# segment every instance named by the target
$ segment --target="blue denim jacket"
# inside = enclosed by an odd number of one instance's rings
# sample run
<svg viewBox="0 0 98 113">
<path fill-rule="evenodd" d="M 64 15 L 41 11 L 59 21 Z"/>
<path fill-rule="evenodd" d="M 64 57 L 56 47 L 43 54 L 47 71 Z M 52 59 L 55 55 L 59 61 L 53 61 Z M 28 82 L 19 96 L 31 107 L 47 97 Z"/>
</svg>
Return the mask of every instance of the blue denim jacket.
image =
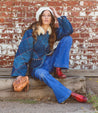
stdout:
<svg viewBox="0 0 98 113">
<path fill-rule="evenodd" d="M 49 43 L 48 42 L 49 36 L 48 31 L 45 35 L 41 35 L 43 34 L 37 36 L 37 40 L 36 42 L 32 36 L 33 29 L 30 29 L 25 32 L 20 44 L 16 53 L 15 58 L 13 64 L 12 73 L 11 75 L 13 76 L 17 76 L 22 75 L 20 76 L 25 76 L 27 71 L 27 64 L 28 64 L 33 68 L 40 67 L 43 63 L 47 55 L 50 51 L 49 47 Z M 72 34 L 73 30 L 72 26 L 68 19 L 64 16 L 61 16 L 61 17 L 57 19 L 59 24 L 59 26 L 56 30 L 56 34 L 57 40 L 59 40 L 63 38 L 64 36 L 68 36 L 68 35 Z"/>
</svg>

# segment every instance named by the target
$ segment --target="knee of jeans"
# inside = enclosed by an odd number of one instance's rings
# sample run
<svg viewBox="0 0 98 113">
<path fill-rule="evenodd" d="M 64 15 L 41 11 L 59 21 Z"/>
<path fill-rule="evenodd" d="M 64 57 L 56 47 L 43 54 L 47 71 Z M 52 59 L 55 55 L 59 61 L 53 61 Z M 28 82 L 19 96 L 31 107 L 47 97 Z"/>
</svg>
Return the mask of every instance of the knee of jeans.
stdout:
<svg viewBox="0 0 98 113">
<path fill-rule="evenodd" d="M 72 44 L 73 39 L 72 38 L 71 36 L 65 36 L 62 38 L 62 42 L 65 43 Z"/>
<path fill-rule="evenodd" d="M 35 72 L 35 77 L 36 77 L 41 80 L 42 80 L 46 77 L 44 76 L 47 76 L 48 72 L 44 69 L 37 69 Z"/>
</svg>

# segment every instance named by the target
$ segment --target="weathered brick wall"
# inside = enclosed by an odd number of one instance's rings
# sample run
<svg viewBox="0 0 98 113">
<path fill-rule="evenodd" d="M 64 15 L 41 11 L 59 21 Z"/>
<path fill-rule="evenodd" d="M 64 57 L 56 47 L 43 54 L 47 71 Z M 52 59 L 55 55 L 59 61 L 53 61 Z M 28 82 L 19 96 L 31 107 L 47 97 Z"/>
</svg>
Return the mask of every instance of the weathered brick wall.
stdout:
<svg viewBox="0 0 98 113">
<path fill-rule="evenodd" d="M 59 14 L 67 16 L 67 17 L 70 21 L 71 22 L 74 29 L 74 32 L 72 36 L 73 38 L 73 45 L 71 49 L 70 56 L 70 68 L 73 69 L 98 69 L 98 22 L 98 0 L 39 0 L 12 0 L 1 0 L 0 3 L 0 67 L 4 68 L 5 67 L 12 67 L 15 53 L 22 37 L 22 31 L 24 31 L 31 23 L 35 21 L 35 14 L 37 10 L 40 6 L 51 6 L 55 7 Z"/>
</svg>

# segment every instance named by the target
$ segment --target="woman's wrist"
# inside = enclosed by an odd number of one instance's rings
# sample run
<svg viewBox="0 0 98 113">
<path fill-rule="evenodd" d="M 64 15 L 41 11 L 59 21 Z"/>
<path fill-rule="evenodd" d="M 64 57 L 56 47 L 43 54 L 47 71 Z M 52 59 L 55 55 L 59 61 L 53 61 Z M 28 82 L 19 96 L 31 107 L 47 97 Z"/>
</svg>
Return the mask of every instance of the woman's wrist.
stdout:
<svg viewBox="0 0 98 113">
<path fill-rule="evenodd" d="M 55 17 L 58 18 L 61 16 L 57 13 L 55 13 Z"/>
<path fill-rule="evenodd" d="M 57 14 L 56 17 L 57 18 L 59 18 L 61 16 Z"/>
</svg>

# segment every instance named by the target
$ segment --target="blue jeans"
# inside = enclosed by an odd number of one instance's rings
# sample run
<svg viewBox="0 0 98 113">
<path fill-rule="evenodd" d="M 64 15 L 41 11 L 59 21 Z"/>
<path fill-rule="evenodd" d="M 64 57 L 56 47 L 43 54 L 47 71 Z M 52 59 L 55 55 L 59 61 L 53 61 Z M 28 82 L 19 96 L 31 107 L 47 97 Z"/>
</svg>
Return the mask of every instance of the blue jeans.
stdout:
<svg viewBox="0 0 98 113">
<path fill-rule="evenodd" d="M 69 98 L 72 92 L 72 91 L 64 86 L 49 73 L 55 68 L 53 67 L 69 68 L 69 53 L 72 43 L 72 38 L 70 36 L 66 36 L 62 38 L 59 43 L 53 54 L 51 56 L 47 56 L 46 60 L 45 61 L 41 67 L 39 68 L 37 68 L 33 70 L 33 74 L 30 74 L 34 77 L 42 81 L 52 89 L 55 95 L 58 102 L 58 103 L 62 103 L 63 102 L 68 98 Z"/>
</svg>

